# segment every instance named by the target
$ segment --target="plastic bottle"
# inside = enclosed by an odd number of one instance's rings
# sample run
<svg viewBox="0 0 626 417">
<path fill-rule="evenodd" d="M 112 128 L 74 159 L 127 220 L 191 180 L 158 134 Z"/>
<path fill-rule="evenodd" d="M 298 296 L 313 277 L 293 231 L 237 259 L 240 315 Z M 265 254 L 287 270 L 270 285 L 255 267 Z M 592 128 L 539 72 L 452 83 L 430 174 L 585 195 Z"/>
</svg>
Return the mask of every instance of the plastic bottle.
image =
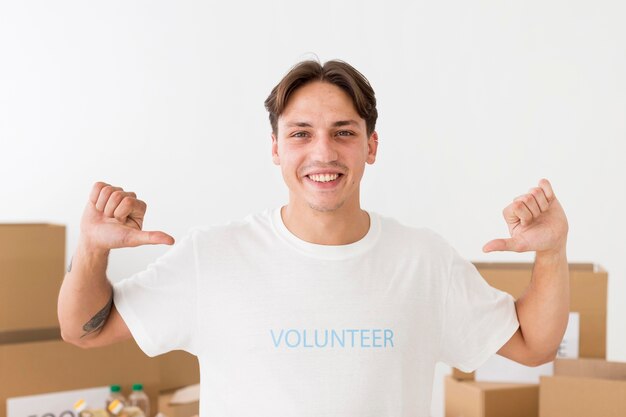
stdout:
<svg viewBox="0 0 626 417">
<path fill-rule="evenodd" d="M 105 409 L 109 410 L 108 409 L 110 403 L 117 399 L 121 402 L 123 406 L 127 404 L 127 402 L 125 398 L 122 394 L 120 385 L 111 385 L 110 387 L 110 391 L 105 403 Z"/>
<path fill-rule="evenodd" d="M 73 407 L 79 417 L 109 417 L 109 416 L 106 410 L 98 409 L 93 409 L 89 408 L 87 403 L 81 399 L 75 403 Z"/>
<path fill-rule="evenodd" d="M 135 406 L 125 406 L 117 399 L 112 401 L 109 405 L 107 409 L 113 416 L 118 417 L 147 417 L 144 413 L 139 407 Z"/>
<path fill-rule="evenodd" d="M 149 411 L 150 405 L 149 398 L 143 390 L 142 384 L 134 384 L 132 388 L 133 390 L 129 397 L 129 402 L 128 402 L 130 406 L 135 406 L 142 410 L 145 416 L 150 416 Z"/>
</svg>

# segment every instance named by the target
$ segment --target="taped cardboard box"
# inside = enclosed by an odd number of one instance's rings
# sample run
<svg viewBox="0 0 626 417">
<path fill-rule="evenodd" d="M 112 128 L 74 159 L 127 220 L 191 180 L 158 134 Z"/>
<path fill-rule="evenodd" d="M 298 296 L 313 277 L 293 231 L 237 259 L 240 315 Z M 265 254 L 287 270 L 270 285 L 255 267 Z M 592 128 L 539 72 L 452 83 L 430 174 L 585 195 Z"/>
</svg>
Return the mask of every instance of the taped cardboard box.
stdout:
<svg viewBox="0 0 626 417">
<path fill-rule="evenodd" d="M 38 223 L 36 224 L 0 224 L 0 332 L 20 331 L 26 329 L 37 329 L 58 327 L 57 311 L 56 307 L 57 297 L 65 271 L 65 226 L 52 224 Z"/>
<path fill-rule="evenodd" d="M 517 384 L 480 382 L 469 380 L 458 380 L 449 375 L 445 379 L 445 417 L 538 417 L 539 389 L 539 384 Z"/>
<path fill-rule="evenodd" d="M 599 359 L 559 359 L 555 360 L 554 376 L 540 378 L 540 417 L 587 417 L 591 416 L 614 417 L 626 417 L 626 363 L 620 362 L 610 362 Z"/>
<path fill-rule="evenodd" d="M 0 345 L 0 367 L 1 371 L 0 386 L 0 417 L 6 417 L 6 398 L 88 388 L 120 383 L 128 395 L 132 383 L 142 382 L 145 390 L 150 397 L 152 410 L 156 410 L 159 391 L 177 388 L 199 382 L 197 358 L 184 352 L 173 352 L 154 358 L 147 357 L 132 340 L 98 348 L 84 349 L 69 344 L 59 339 L 33 341 L 35 337 L 22 331 L 20 339 L 4 340 L 4 344 Z M 50 337 L 52 330 L 45 331 L 43 337 Z M 57 336 L 61 333 L 56 329 Z"/>
</svg>

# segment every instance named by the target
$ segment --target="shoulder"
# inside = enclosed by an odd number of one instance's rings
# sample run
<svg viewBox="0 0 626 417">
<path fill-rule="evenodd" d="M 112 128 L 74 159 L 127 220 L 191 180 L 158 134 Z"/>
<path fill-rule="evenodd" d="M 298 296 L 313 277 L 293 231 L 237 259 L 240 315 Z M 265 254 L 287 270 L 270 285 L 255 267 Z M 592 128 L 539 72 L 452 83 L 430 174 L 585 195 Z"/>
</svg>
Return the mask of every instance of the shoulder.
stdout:
<svg viewBox="0 0 626 417">
<path fill-rule="evenodd" d="M 412 252 L 417 252 L 431 255 L 440 254 L 447 257 L 453 249 L 446 239 L 437 232 L 428 227 L 408 225 L 392 217 L 376 214 L 380 222 L 381 232 L 381 238 L 384 244 L 392 244 L 396 247 L 402 246 L 408 249 Z"/>
<path fill-rule="evenodd" d="M 381 230 L 387 238 L 402 239 L 418 244 L 449 246 L 446 240 L 437 232 L 427 227 L 421 226 L 416 226 L 408 225 L 395 218 L 377 214 L 374 215 L 378 217 L 381 226 Z"/>
<path fill-rule="evenodd" d="M 227 242 L 239 242 L 258 236 L 265 235 L 271 232 L 271 209 L 267 209 L 256 213 L 252 213 L 240 219 L 230 220 L 226 222 L 209 225 L 199 226 L 189 229 L 188 234 L 197 244 L 204 245 L 214 243 L 222 245 Z"/>
</svg>

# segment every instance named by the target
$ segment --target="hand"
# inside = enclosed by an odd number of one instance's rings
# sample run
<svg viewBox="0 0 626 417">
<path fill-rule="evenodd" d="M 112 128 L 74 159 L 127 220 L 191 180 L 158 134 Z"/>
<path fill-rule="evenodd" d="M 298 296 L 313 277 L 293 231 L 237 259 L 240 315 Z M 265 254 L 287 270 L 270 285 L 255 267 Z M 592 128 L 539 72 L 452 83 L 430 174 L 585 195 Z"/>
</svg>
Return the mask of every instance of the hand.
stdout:
<svg viewBox="0 0 626 417">
<path fill-rule="evenodd" d="M 81 230 L 80 240 L 90 248 L 96 250 L 107 250 L 115 248 L 132 247 L 148 244 L 167 244 L 171 246 L 174 242 L 174 238 L 162 231 L 142 231 L 142 226 L 147 206 L 145 202 L 137 199 L 135 192 L 125 192 L 121 187 L 114 187 L 103 182 L 96 182 L 93 186 L 90 196 L 84 211 L 80 226 Z"/>
<path fill-rule="evenodd" d="M 530 189 L 528 193 L 518 197 L 508 206 L 503 211 L 503 215 L 507 224 L 511 238 L 490 240 L 483 248 L 483 252 L 500 251 L 508 251 L 521 252 L 532 251 L 550 253 L 557 253 L 565 250 L 568 230 L 568 223 L 564 212 L 552 189 L 550 182 L 546 179 L 540 179 L 538 187 Z"/>
</svg>

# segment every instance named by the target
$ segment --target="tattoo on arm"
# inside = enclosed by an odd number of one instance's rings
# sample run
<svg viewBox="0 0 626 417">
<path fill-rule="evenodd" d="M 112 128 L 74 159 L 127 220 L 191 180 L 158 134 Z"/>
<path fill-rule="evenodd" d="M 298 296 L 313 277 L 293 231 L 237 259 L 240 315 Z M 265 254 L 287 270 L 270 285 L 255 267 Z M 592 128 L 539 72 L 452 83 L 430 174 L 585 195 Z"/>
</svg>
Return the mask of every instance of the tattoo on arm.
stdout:
<svg viewBox="0 0 626 417">
<path fill-rule="evenodd" d="M 82 338 L 95 332 L 101 329 L 104 325 L 109 315 L 112 308 L 113 302 L 113 293 L 110 299 L 103 309 L 99 311 L 96 315 L 83 326 L 83 330 L 86 332 L 80 337 Z"/>
<path fill-rule="evenodd" d="M 69 272 L 67 273 L 71 272 L 72 265 L 73 259 L 73 257 L 72 257 L 69 264 L 67 272 Z"/>
</svg>

